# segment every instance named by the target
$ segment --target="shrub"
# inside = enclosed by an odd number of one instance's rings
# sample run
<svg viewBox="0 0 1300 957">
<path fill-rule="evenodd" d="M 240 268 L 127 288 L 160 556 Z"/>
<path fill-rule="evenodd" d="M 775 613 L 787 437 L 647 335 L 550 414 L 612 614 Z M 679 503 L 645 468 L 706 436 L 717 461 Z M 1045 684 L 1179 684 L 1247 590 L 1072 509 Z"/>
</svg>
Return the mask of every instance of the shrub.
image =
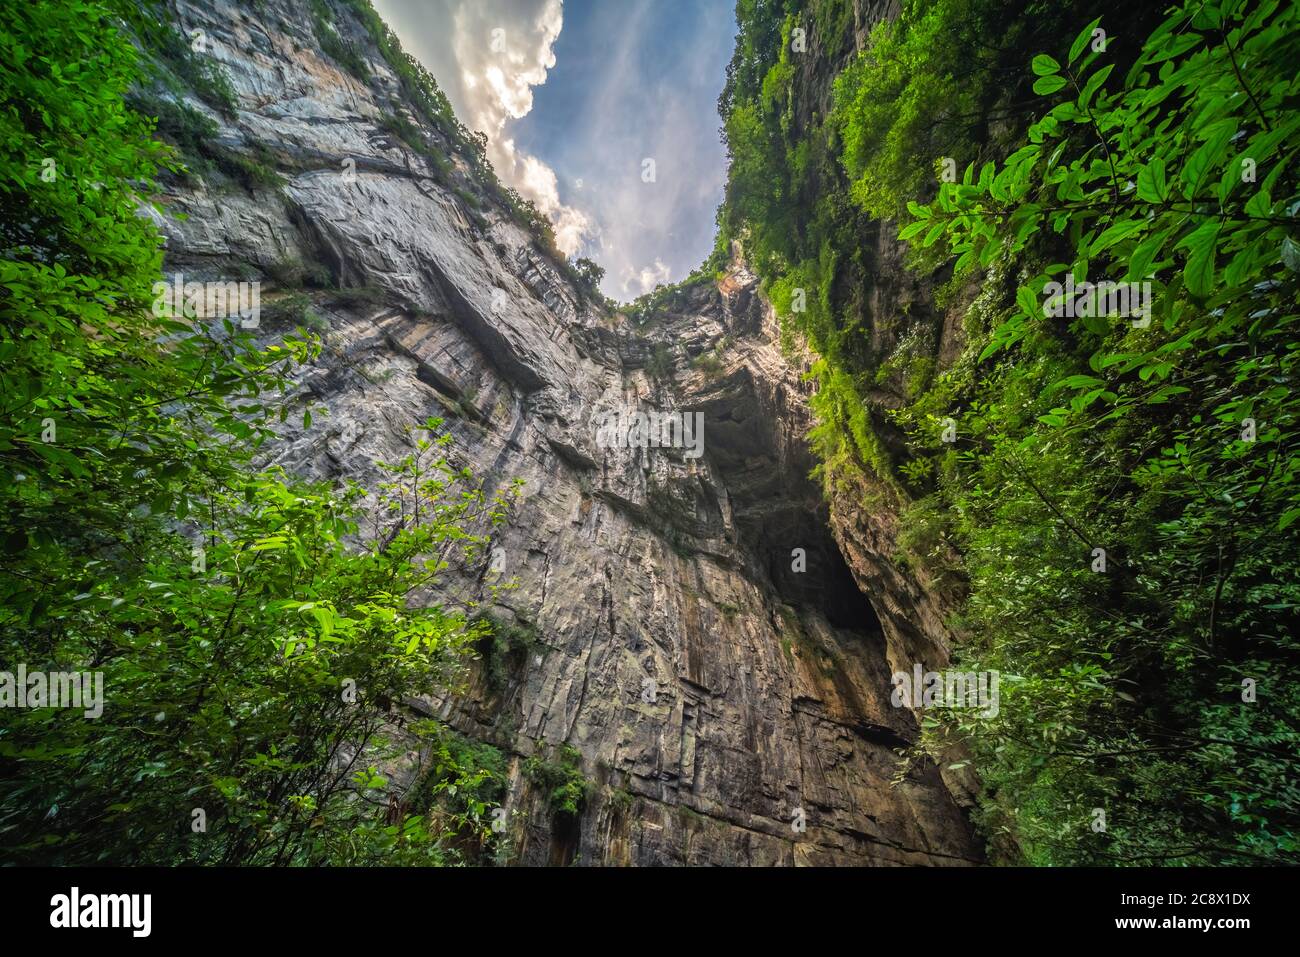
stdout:
<svg viewBox="0 0 1300 957">
<path fill-rule="evenodd" d="M 213 160 L 218 169 L 252 193 L 260 188 L 277 189 L 285 184 L 285 180 L 275 167 L 275 157 L 266 145 L 254 141 L 242 149 L 233 149 L 211 143 L 205 151 Z"/>
<path fill-rule="evenodd" d="M 725 368 L 723 362 L 717 351 L 710 351 L 699 354 L 692 362 L 692 367 L 703 374 L 706 379 L 713 380 L 720 376 Z"/>
<path fill-rule="evenodd" d="M 656 380 L 668 378 L 672 373 L 674 368 L 672 355 L 667 345 L 661 342 L 657 342 L 653 346 L 647 359 L 645 367 L 647 374 Z"/>
<path fill-rule="evenodd" d="M 547 792 L 547 800 L 557 813 L 576 817 L 585 805 L 592 787 L 581 771 L 581 753 L 569 745 L 561 745 L 550 760 L 536 756 L 531 757 L 524 763 L 523 773 L 530 782 Z"/>
<path fill-rule="evenodd" d="M 312 0 L 312 16 L 315 35 L 322 50 L 361 82 L 368 83 L 370 79 L 370 70 L 364 58 L 353 44 L 341 37 L 333 21 L 332 14 L 327 0 Z"/>
</svg>

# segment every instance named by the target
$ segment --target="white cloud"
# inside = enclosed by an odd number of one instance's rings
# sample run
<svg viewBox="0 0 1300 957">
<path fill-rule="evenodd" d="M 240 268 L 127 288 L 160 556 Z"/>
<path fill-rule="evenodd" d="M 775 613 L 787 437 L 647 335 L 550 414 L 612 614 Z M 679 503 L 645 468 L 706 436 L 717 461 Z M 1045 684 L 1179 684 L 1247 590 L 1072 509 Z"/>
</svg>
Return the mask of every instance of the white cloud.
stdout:
<svg viewBox="0 0 1300 957">
<path fill-rule="evenodd" d="M 557 244 L 567 255 L 591 256 L 607 269 L 602 290 L 613 298 L 629 299 L 686 275 L 709 254 L 714 234 L 713 215 L 722 194 L 726 155 L 718 139 L 714 106 L 734 40 L 731 0 L 703 0 L 671 15 L 661 0 L 611 0 L 583 5 L 581 21 L 572 18 L 559 56 L 574 57 L 560 89 L 538 98 L 557 113 L 538 115 L 533 98 L 557 65 L 555 49 L 564 21 L 561 0 L 374 0 L 375 6 L 401 38 L 404 46 L 433 72 L 464 125 L 487 134 L 489 158 L 502 182 L 516 189 L 554 222 Z M 642 180 L 643 159 L 656 161 L 656 181 Z"/>
<path fill-rule="evenodd" d="M 513 157 L 522 161 L 522 175 L 516 186 L 521 195 L 534 200 L 540 210 L 550 218 L 554 225 L 557 246 L 568 255 L 572 256 L 581 248 L 593 230 L 593 224 L 589 217 L 574 207 L 562 204 L 559 200 L 557 177 L 553 170 L 534 156 L 512 152 Z M 508 141 L 508 145 L 513 151 L 513 142 Z"/>
<path fill-rule="evenodd" d="M 375 6 L 401 36 L 406 47 L 423 62 L 439 80 L 464 125 L 487 136 L 487 155 L 501 181 L 531 201 L 554 223 L 557 245 L 567 255 L 574 255 L 595 232 L 591 217 L 560 200 L 556 175 L 543 161 L 518 149 L 508 131 L 508 124 L 527 115 L 533 107 L 533 87 L 543 84 L 555 62 L 553 47 L 563 26 L 562 0 L 436 0 L 419 11 L 396 0 L 378 0 Z M 431 29 L 444 31 L 444 37 L 430 36 Z M 445 37 L 446 24 L 451 23 L 450 37 Z"/>
<path fill-rule="evenodd" d="M 624 268 L 621 286 L 621 292 L 625 297 L 634 298 L 651 291 L 660 284 L 668 282 L 671 275 L 671 268 L 660 259 L 656 257 L 652 265 L 642 267 L 638 270 L 630 266 Z"/>
</svg>

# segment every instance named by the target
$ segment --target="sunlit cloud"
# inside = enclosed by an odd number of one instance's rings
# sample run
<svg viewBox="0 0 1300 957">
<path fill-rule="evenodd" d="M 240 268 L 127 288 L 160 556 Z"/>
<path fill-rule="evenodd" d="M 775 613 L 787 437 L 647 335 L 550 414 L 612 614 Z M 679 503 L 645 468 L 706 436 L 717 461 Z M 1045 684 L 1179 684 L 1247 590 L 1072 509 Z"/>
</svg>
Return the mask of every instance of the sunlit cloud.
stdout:
<svg viewBox="0 0 1300 957">
<path fill-rule="evenodd" d="M 571 0 L 567 11 L 558 0 L 375 0 L 376 8 L 443 87 L 463 124 L 487 135 L 489 158 L 502 181 L 536 204 L 555 226 L 557 245 L 568 255 L 589 256 L 605 267 L 604 293 L 624 301 L 686 276 L 712 249 L 715 210 L 721 199 L 726 164 L 714 108 L 735 35 L 731 0 Z M 642 178 L 644 160 L 656 162 L 653 182 Z"/>
<path fill-rule="evenodd" d="M 634 297 L 653 290 L 657 286 L 668 281 L 671 274 L 670 267 L 657 258 L 652 265 L 635 270 L 631 267 L 624 267 L 622 275 L 621 289 L 624 294 Z"/>
<path fill-rule="evenodd" d="M 429 68 L 448 96 L 462 124 L 487 136 L 487 155 L 502 182 L 516 189 L 555 224 L 557 246 L 567 255 L 574 255 L 592 235 L 593 223 L 585 213 L 561 201 L 556 174 L 539 158 L 519 150 L 507 130 L 510 123 L 527 115 L 533 107 L 533 88 L 546 82 L 548 71 L 556 65 L 553 46 L 563 27 L 562 0 L 433 0 L 419 4 L 404 0 L 377 0 L 376 7 L 398 34 L 406 47 Z"/>
</svg>

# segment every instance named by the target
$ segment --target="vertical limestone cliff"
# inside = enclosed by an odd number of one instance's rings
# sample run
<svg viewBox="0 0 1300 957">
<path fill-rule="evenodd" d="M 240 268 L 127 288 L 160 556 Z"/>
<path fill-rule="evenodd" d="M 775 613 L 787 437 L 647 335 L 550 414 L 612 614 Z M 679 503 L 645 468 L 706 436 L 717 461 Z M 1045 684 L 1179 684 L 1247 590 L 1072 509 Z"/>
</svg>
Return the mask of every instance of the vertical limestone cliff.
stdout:
<svg viewBox="0 0 1300 957">
<path fill-rule="evenodd" d="M 963 812 L 934 767 L 917 768 L 896 784 L 897 750 L 917 733 L 914 714 L 890 705 L 890 670 L 945 646 L 944 602 L 890 563 L 892 521 L 843 496 L 826 505 L 804 437 L 810 424 L 799 360 L 787 358 L 755 279 L 737 260 L 723 281 L 688 287 L 674 305 L 635 327 L 577 289 L 498 202 L 474 187 L 459 156 L 437 163 L 393 134 L 393 117 L 418 123 L 393 72 L 346 3 L 328 4 L 336 33 L 366 64 L 364 81 L 323 52 L 308 0 L 267 0 L 254 6 L 207 0 L 175 5 L 183 29 L 204 31 L 238 98 L 234 117 L 212 113 L 221 147 L 272 165 L 284 183 L 248 188 L 215 173 L 170 183 L 163 201 L 169 270 L 200 280 L 254 276 L 263 280 L 263 334 L 269 341 L 286 330 L 269 305 L 284 294 L 308 295 L 326 345 L 319 360 L 300 374 L 293 404 L 314 411 L 310 429 L 291 414 L 269 459 L 305 476 L 377 483 L 374 461 L 397 459 L 409 449 L 408 427 L 435 415 L 447 419 L 458 458 L 490 491 L 522 478 L 522 497 L 482 569 L 443 582 L 439 598 L 482 601 L 495 619 L 535 638 L 475 670 L 465 691 L 410 703 L 504 749 L 511 759 L 508 797 L 515 861 L 528 864 L 954 864 L 981 858 Z M 628 406 L 703 414 L 703 455 L 692 459 L 681 449 L 603 448 L 596 438 L 602 415 Z M 552 755 L 563 744 L 576 749 L 592 792 L 579 816 L 559 814 L 521 769 L 527 757 Z M 330 279 L 299 293 L 286 263 L 313 264 Z M 804 549 L 806 572 L 792 571 L 793 550 Z M 442 132 L 427 128 L 430 143 L 447 143 Z"/>
</svg>

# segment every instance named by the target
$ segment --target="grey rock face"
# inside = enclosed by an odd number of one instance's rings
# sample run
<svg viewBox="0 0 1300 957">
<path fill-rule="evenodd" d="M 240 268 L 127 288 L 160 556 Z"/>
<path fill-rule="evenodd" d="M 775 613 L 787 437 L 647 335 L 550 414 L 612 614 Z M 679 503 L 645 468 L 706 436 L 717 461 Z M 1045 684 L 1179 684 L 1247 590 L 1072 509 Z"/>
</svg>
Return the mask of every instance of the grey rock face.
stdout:
<svg viewBox="0 0 1300 957">
<path fill-rule="evenodd" d="M 255 14 L 222 0 L 179 4 L 183 26 L 206 30 L 239 95 L 238 117 L 222 121 L 222 142 L 266 145 L 278 159 L 284 188 L 254 192 L 199 182 L 170 190 L 167 221 L 169 270 L 224 277 L 241 264 L 271 276 L 285 260 L 318 261 L 361 296 L 314 295 L 327 326 L 323 355 L 299 377 L 294 403 L 314 410 L 315 424 L 304 431 L 291 416 L 271 459 L 304 476 L 379 481 L 372 463 L 409 452 L 407 427 L 436 415 L 448 419 L 458 459 L 490 490 L 523 479 L 522 498 L 481 569 L 442 582 L 439 600 L 484 602 L 496 617 L 536 629 L 538 647 L 506 661 L 504 681 L 478 667 L 461 694 L 428 696 L 414 705 L 511 754 L 510 808 L 517 861 L 528 864 L 947 864 L 979 861 L 965 817 L 933 767 L 915 770 L 895 785 L 896 749 L 915 737 L 915 717 L 890 703 L 890 665 L 943 636 L 942 608 L 913 583 L 890 574 L 880 519 L 838 502 L 832 514 L 809 475 L 807 387 L 782 351 L 770 311 L 742 263 L 637 329 L 573 289 L 527 234 L 481 194 L 470 202 L 419 156 L 379 129 L 379 117 L 402 109 L 396 78 L 341 6 L 335 18 L 369 60 L 372 79 L 362 84 L 319 52 L 306 2 L 267 0 Z M 628 408 L 703 414 L 703 455 L 694 459 L 683 448 L 618 448 L 598 441 L 604 415 Z M 565 744 L 576 747 L 593 792 L 577 819 L 557 814 L 522 772 L 522 761 Z M 493 599 L 489 586 L 503 578 L 518 583 Z M 806 570 L 794 571 L 795 549 L 802 549 Z"/>
</svg>

